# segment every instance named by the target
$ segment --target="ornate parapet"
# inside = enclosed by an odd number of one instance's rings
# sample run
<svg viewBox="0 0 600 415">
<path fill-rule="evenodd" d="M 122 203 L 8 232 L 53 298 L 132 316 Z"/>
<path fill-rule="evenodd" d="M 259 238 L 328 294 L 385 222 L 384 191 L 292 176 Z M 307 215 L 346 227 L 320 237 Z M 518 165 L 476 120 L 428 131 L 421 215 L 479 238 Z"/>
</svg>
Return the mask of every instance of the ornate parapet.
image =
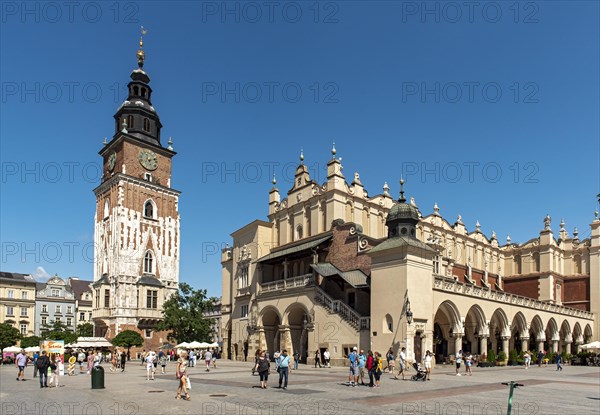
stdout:
<svg viewBox="0 0 600 415">
<path fill-rule="evenodd" d="M 433 285 L 435 290 L 464 295 L 476 298 L 493 301 L 501 303 L 513 305 L 570 316 L 593 320 L 593 313 L 586 311 L 552 303 L 537 300 L 501 291 L 495 291 L 487 288 L 461 283 L 451 278 L 447 278 L 439 275 L 433 275 Z"/>
</svg>

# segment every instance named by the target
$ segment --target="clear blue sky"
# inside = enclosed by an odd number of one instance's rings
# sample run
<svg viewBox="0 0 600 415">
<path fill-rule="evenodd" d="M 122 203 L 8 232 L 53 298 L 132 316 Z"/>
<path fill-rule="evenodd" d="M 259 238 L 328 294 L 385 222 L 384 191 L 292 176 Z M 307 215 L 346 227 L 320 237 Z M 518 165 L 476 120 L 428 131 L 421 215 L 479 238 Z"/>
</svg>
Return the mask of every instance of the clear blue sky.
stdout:
<svg viewBox="0 0 600 415">
<path fill-rule="evenodd" d="M 536 237 L 548 212 L 556 235 L 562 217 L 570 234 L 577 225 L 581 237 L 588 236 L 599 187 L 599 5 L 594 1 L 480 2 L 472 11 L 462 3 L 412 2 L 283 2 L 276 4 L 229 2 L 225 11 L 221 2 L 132 2 L 83 2 L 72 10 L 66 3 L 1 3 L 1 214 L 2 271 L 31 273 L 41 266 L 47 273 L 92 279 L 94 196 L 91 190 L 97 185 L 102 139 L 113 135 L 113 115 L 122 101 L 135 59 L 140 24 L 150 29 L 145 39 L 146 65 L 154 91 L 153 102 L 163 122 L 163 144 L 172 135 L 176 152 L 172 185 L 181 191 L 181 280 L 220 295 L 220 256 L 210 252 L 230 241 L 230 233 L 256 218 L 266 219 L 272 168 L 284 193 L 302 147 L 313 177 L 325 181 L 325 166 L 334 140 L 349 182 L 356 170 L 371 195 L 379 194 L 385 180 L 396 197 L 400 175 L 404 172 L 407 194 L 413 196 L 425 216 L 437 201 L 442 215 L 452 223 L 460 213 L 470 232 L 478 219 L 488 237 L 494 229 L 503 244 L 508 233 L 516 243 Z"/>
</svg>

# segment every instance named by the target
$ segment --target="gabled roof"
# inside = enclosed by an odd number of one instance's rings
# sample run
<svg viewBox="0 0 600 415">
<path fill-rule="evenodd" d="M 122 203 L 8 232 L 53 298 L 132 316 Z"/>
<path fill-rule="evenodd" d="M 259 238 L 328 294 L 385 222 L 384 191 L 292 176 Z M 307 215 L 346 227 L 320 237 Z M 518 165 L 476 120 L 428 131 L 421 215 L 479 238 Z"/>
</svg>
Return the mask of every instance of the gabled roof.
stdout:
<svg viewBox="0 0 600 415">
<path fill-rule="evenodd" d="M 435 252 L 433 249 L 426 244 L 414 238 L 402 236 L 390 238 L 386 240 L 380 244 L 369 250 L 368 253 L 373 253 L 404 246 L 410 246 L 422 249 L 426 251 Z"/>
<path fill-rule="evenodd" d="M 140 285 L 147 285 L 154 286 L 163 287 L 163 285 L 161 281 L 154 277 L 146 275 L 144 275 L 138 280 L 137 284 Z"/>
<path fill-rule="evenodd" d="M 28 283 L 35 284 L 35 279 L 29 274 L 14 273 L 6 272 L 0 272 L 0 279 L 7 281 L 9 281 L 19 283 Z"/>
<path fill-rule="evenodd" d="M 68 282 L 72 289 L 74 293 L 76 298 L 80 298 L 84 292 L 91 292 L 92 290 L 91 285 L 94 281 L 89 281 L 77 279 L 69 278 Z"/>
</svg>

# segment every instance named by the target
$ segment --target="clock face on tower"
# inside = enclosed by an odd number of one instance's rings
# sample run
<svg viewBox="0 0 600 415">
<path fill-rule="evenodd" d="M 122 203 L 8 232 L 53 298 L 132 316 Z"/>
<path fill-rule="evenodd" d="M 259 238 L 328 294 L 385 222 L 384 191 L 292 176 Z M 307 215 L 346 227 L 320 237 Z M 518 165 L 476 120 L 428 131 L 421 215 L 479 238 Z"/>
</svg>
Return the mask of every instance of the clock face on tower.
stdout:
<svg viewBox="0 0 600 415">
<path fill-rule="evenodd" d="M 108 170 L 112 172 L 115 166 L 116 158 L 116 153 L 114 152 L 109 156 L 108 161 Z"/>
<path fill-rule="evenodd" d="M 153 171 L 158 167 L 158 160 L 156 154 L 152 151 L 148 149 L 141 149 L 139 153 L 139 162 L 145 169 Z"/>
</svg>

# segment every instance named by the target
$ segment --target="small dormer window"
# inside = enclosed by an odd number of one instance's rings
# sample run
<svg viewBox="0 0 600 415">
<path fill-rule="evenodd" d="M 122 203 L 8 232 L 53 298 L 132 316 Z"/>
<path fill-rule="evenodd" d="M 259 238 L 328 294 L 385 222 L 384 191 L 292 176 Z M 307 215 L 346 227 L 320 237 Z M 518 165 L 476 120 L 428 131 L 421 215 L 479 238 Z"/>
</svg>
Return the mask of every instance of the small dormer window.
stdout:
<svg viewBox="0 0 600 415">
<path fill-rule="evenodd" d="M 144 131 L 149 132 L 150 130 L 150 122 L 148 118 L 144 118 L 143 126 L 144 130 Z"/>
</svg>

